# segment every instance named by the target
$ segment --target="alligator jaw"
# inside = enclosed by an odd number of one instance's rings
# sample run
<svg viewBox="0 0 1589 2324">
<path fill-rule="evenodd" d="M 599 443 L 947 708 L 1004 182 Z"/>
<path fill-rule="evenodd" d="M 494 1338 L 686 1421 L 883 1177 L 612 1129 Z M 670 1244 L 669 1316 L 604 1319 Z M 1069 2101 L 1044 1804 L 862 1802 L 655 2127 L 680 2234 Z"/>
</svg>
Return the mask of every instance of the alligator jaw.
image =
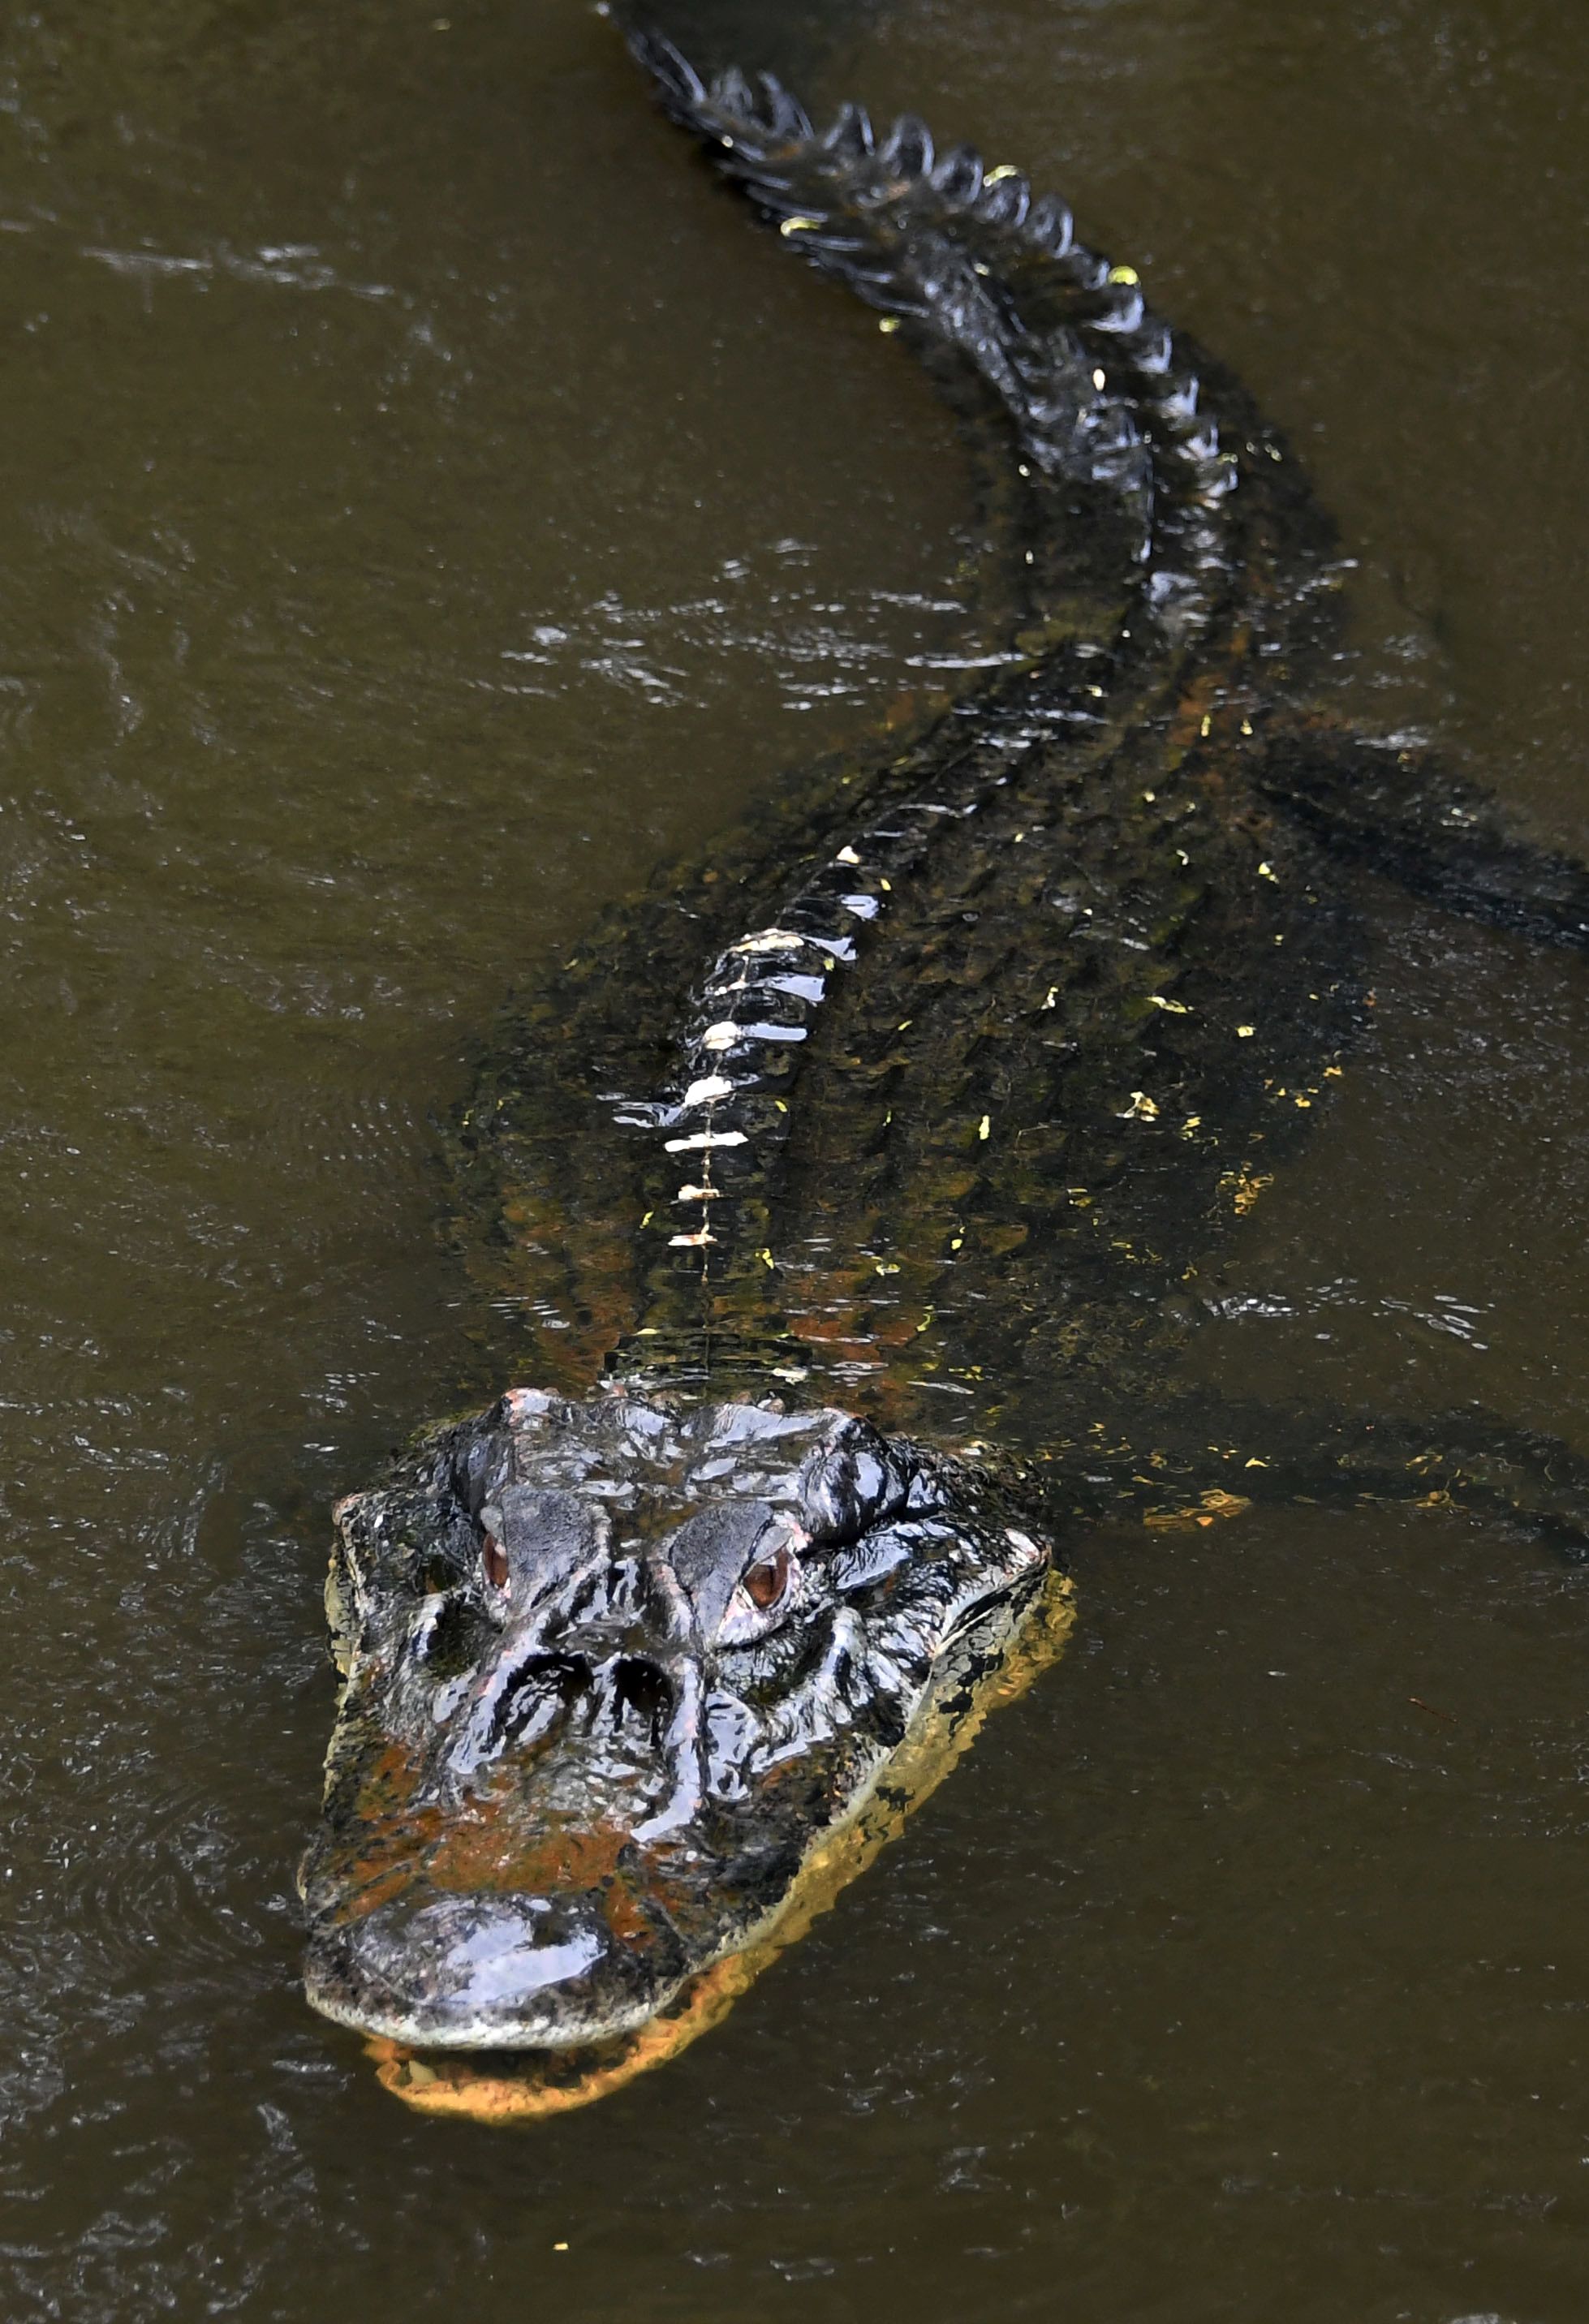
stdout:
<svg viewBox="0 0 1589 2324">
<path fill-rule="evenodd" d="M 1006 1608 L 1007 1619 L 985 1618 L 947 1655 L 905 1742 L 853 1814 L 813 1850 L 786 1901 L 741 1949 L 687 1982 L 671 2002 L 630 2035 L 583 2047 L 467 2056 L 377 2036 L 365 2044 L 382 2086 L 419 2111 L 503 2127 L 524 2127 L 593 2103 L 676 2056 L 722 2022 L 739 1997 L 876 1857 L 958 1762 L 993 1711 L 1017 1699 L 1062 1653 L 1074 1625 L 1074 1588 L 1067 1578 L 1049 1569 L 1030 1604 Z"/>
<path fill-rule="evenodd" d="M 1030 1607 L 1049 1554 L 1010 1519 L 1004 1489 L 974 1462 L 922 1451 L 831 1409 L 790 1415 L 770 1405 L 699 1406 L 617 1392 L 575 1402 L 520 1391 L 476 1421 L 442 1432 L 401 1467 L 389 1488 L 343 1503 L 328 1602 L 346 1683 L 328 1765 L 326 1813 L 300 1874 L 309 1921 L 306 1990 L 324 2015 L 387 2042 L 445 2051 L 580 2051 L 643 2034 L 720 1964 L 764 1941 L 834 1837 L 852 1826 L 969 1651 L 984 1670 Z"/>
</svg>

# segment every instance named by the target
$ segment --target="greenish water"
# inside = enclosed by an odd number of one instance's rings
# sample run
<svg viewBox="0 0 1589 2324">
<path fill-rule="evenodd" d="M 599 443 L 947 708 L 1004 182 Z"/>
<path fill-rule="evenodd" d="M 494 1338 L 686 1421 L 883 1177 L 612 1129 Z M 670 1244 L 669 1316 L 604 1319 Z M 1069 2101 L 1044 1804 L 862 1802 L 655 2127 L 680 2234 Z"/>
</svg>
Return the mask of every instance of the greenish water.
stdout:
<svg viewBox="0 0 1589 2324">
<path fill-rule="evenodd" d="M 705 841 L 784 765 L 867 728 L 918 659 L 952 651 L 964 484 L 947 423 L 868 320 L 747 229 L 652 117 L 608 29 L 574 5 L 231 5 L 221 0 L 61 0 L 0 29 L 0 1065 L 6 1096 L 0 1377 L 7 1674 L 0 1819 L 0 2312 L 7 2319 L 679 2319 L 692 2324 L 1028 2316 L 1075 2324 L 1580 2324 L 1589 2307 L 1584 1582 L 1492 1532 L 1411 1513 L 1255 1515 L 1206 1537 L 1100 1536 L 1079 1561 L 1079 1641 L 827 1920 L 707 2042 L 607 2104 L 520 2139 L 411 2117 L 298 1992 L 291 1864 L 313 1810 L 332 1693 L 319 1622 L 328 1505 L 413 1424 L 493 1381 L 505 1332 L 439 1243 L 435 1131 L 491 1012 L 659 857 Z M 1237 371 L 1298 441 L 1360 567 L 1348 697 L 1377 725 L 1437 730 L 1558 844 L 1584 845 L 1584 203 L 1589 22 L 1577 0 L 882 0 L 770 28 L 819 78 L 1021 161 Z M 1259 1206 L 1200 1346 L 1220 1381 L 1435 1407 L 1471 1397 L 1589 1445 L 1589 981 L 1582 967 L 1386 897 L 1375 1038 L 1304 1163 Z"/>
</svg>

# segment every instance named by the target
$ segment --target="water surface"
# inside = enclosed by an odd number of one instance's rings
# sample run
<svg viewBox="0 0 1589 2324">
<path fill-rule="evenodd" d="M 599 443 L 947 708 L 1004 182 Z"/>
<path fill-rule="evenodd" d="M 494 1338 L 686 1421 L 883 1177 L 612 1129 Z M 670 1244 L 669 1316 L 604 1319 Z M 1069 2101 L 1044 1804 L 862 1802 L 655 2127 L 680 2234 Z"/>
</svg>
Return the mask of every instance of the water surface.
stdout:
<svg viewBox="0 0 1589 2324">
<path fill-rule="evenodd" d="M 786 765 L 863 731 L 954 641 L 966 494 L 949 429 L 898 349 L 718 198 L 646 104 L 607 27 L 572 4 L 59 0 L 0 32 L 0 1056 L 4 1061 L 3 1573 L 8 1639 L 0 1960 L 0 2310 L 8 2319 L 682 2319 L 692 2324 L 1030 2316 L 1077 2324 L 1579 2324 L 1589 2309 L 1589 1973 L 1583 1932 L 1587 1603 L 1581 1580 L 1492 1530 L 1414 1513 L 1266 1514 L 1188 1539 L 1114 1532 L 1085 1549 L 1078 1645 L 722 2032 L 616 2099 L 527 2139 L 413 2119 L 297 1991 L 291 1865 L 313 1808 L 332 1695 L 318 1609 L 329 1503 L 416 1423 L 495 1384 L 508 1335 L 439 1240 L 436 1131 L 492 1012 L 663 855 L 702 845 Z M 766 52 L 1025 164 L 1247 381 L 1300 445 L 1359 569 L 1344 697 L 1382 729 L 1439 733 L 1542 833 L 1585 844 L 1584 302 L 1589 24 L 1578 0 L 878 0 L 867 10 L 767 10 Z M 1374 1037 L 1307 1158 L 1261 1205 L 1212 1298 L 1198 1361 L 1220 1384 L 1434 1408 L 1473 1399 L 1589 1445 L 1589 983 L 1582 967 L 1385 895 Z M 716 41 L 752 0 L 696 0 Z"/>
</svg>

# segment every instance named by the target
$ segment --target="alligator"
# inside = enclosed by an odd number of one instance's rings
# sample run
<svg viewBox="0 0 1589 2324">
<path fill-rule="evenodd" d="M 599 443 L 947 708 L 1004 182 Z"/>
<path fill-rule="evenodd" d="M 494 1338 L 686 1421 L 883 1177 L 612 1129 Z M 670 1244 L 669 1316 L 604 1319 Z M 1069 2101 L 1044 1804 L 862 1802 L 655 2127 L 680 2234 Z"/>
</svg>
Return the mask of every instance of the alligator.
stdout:
<svg viewBox="0 0 1589 2324">
<path fill-rule="evenodd" d="M 660 35 L 628 34 L 662 107 L 795 254 L 856 291 L 947 398 L 977 475 L 985 552 L 960 691 L 795 779 L 697 867 L 669 867 L 512 1014 L 454 1139 L 460 1213 L 484 1288 L 524 1319 L 528 1386 L 419 1438 L 383 1484 L 339 1504 L 327 1608 L 342 1683 L 319 1827 L 302 1865 L 309 2002 L 370 2041 L 388 2086 L 430 2109 L 523 2120 L 599 2096 L 692 2040 L 866 1860 L 1005 1698 L 1057 1654 L 1068 1622 L 1068 1548 L 1104 1520 L 1209 1526 L 1260 1502 L 1397 1500 L 1477 1512 L 1569 1557 L 1589 1549 L 1589 1462 L 1473 1407 L 1430 1419 L 1221 1400 L 1187 1361 L 1206 1270 L 1322 1110 L 1364 1024 L 1375 881 L 1546 944 L 1589 945 L 1589 872 L 1523 835 L 1427 749 L 1356 734 L 1320 706 L 1341 621 L 1342 559 L 1290 448 L 1221 367 L 1149 309 L 1137 273 L 1079 242 L 1067 206 L 905 116 L 882 134 L 852 105 L 822 130 L 771 77 L 701 76 Z"/>
</svg>

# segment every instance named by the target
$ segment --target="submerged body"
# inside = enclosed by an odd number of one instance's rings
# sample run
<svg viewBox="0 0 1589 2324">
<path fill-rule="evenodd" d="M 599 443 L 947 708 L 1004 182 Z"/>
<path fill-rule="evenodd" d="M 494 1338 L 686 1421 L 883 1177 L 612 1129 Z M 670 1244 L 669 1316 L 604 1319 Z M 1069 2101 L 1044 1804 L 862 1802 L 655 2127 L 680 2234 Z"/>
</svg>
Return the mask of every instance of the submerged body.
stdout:
<svg viewBox="0 0 1589 2324">
<path fill-rule="evenodd" d="M 1352 855 L 1458 908 L 1581 946 L 1589 930 L 1582 871 L 1501 835 L 1483 802 L 1410 754 L 1335 733 L 1311 706 L 1337 583 L 1330 539 L 1289 455 L 1235 387 L 1147 311 L 1134 274 L 1077 245 L 1065 208 L 903 120 L 881 144 L 853 110 L 820 136 L 775 85 L 702 84 L 663 43 L 639 41 L 664 101 L 805 257 L 857 288 L 944 386 L 984 480 L 990 576 L 961 701 L 921 704 L 913 729 L 791 786 L 760 827 L 606 927 L 529 1009 L 491 1063 L 459 1139 L 459 1186 L 493 1288 L 525 1313 L 534 1388 L 425 1441 L 386 1488 L 342 1505 L 329 1603 L 344 1684 L 321 1831 L 304 1864 L 310 1999 L 341 2022 L 422 2049 L 603 2055 L 562 2097 L 610 2086 L 614 2058 L 796 1910 L 803 1879 L 933 1733 L 950 1758 L 1030 1618 L 1069 1527 L 1124 1504 L 1161 1523 L 1233 1513 L 1254 1498 L 1397 1492 L 1497 1508 L 1574 1546 L 1582 1540 L 1583 1464 L 1471 1413 L 1434 1425 L 1224 1408 L 1171 1383 L 1204 1266 L 1320 1105 L 1356 1028 L 1366 924 Z M 1049 1423 L 1044 1458 L 1018 1463 L 996 1452 L 1001 1408 L 1037 1398 Z"/>
</svg>

